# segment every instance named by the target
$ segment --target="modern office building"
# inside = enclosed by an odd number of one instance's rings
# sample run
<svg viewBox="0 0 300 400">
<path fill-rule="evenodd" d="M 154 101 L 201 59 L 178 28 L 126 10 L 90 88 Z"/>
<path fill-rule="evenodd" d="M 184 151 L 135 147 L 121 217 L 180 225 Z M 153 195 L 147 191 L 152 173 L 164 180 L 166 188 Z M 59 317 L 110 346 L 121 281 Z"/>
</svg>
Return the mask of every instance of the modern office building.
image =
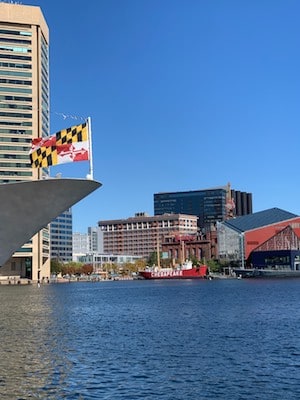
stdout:
<svg viewBox="0 0 300 400">
<path fill-rule="evenodd" d="M 73 261 L 78 261 L 79 257 L 83 257 L 88 254 L 103 254 L 103 233 L 98 225 L 97 227 L 88 227 L 88 232 L 86 233 L 74 232 L 72 236 L 73 236 Z"/>
<path fill-rule="evenodd" d="M 95 227 L 88 227 L 88 232 L 89 248 L 89 252 L 92 253 L 103 253 L 103 233 L 99 226 Z"/>
<path fill-rule="evenodd" d="M 39 7 L 0 2 L 0 9 L 0 144 L 0 183 L 11 183 L 41 179 L 46 176 L 47 171 L 42 169 L 32 169 L 28 155 L 31 145 L 32 137 L 49 136 L 49 34 L 47 25 Z M 23 269 L 26 262 L 26 277 L 37 280 L 40 275 L 49 276 L 50 270 L 50 262 L 49 257 L 50 253 L 49 232 L 48 228 L 44 228 L 38 233 L 34 235 L 28 243 L 15 253 L 12 262 L 15 269 Z"/>
<path fill-rule="evenodd" d="M 167 192 L 154 194 L 154 215 L 160 215 L 167 213 L 172 213 L 176 214 L 180 213 L 198 216 L 198 226 L 202 229 L 208 229 L 217 222 L 226 220 L 235 216 L 243 215 L 252 213 L 252 195 L 249 193 L 231 190 L 229 183 L 225 186 L 207 189 L 179 192 Z"/>
<path fill-rule="evenodd" d="M 155 216 L 150 216 L 145 213 L 136 213 L 134 217 L 126 219 L 99 221 L 98 224 L 103 233 L 103 241 L 104 253 L 117 255 L 122 254 L 140 256 L 146 258 L 159 247 L 161 251 L 161 246 L 164 240 L 164 235 L 175 234 L 181 235 L 194 234 L 197 232 L 197 216 L 178 214 L 167 214 Z"/>
<path fill-rule="evenodd" d="M 72 220 L 72 209 L 70 208 L 61 214 L 51 222 L 50 227 L 51 259 L 55 259 L 61 262 L 68 262 L 72 261 L 73 251 L 72 237 L 73 233 L 72 231 L 73 227 Z"/>
<path fill-rule="evenodd" d="M 75 232 L 74 232 L 72 236 L 73 250 L 73 261 L 77 261 L 79 255 L 82 256 L 88 253 L 89 253 L 89 238 L 87 233 Z"/>
</svg>

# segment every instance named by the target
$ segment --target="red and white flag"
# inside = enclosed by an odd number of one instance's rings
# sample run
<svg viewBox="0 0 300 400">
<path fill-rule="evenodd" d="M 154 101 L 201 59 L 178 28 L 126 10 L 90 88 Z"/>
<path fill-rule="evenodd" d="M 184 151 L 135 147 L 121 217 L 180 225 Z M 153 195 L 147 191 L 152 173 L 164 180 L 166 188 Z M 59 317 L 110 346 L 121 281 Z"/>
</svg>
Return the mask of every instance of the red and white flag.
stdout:
<svg viewBox="0 0 300 400">
<path fill-rule="evenodd" d="M 57 147 L 57 164 L 59 164 L 80 161 L 84 161 L 89 160 L 89 144 L 88 140 L 83 142 L 74 142 L 69 144 L 59 145 Z"/>
<path fill-rule="evenodd" d="M 54 135 L 52 136 L 51 136 L 40 138 L 36 138 L 32 139 L 31 151 L 29 152 L 31 153 L 41 148 L 42 147 L 49 147 L 56 146 L 56 136 Z"/>
<path fill-rule="evenodd" d="M 83 123 L 83 124 L 75 126 L 62 130 L 51 136 L 40 138 L 34 138 L 32 141 L 30 152 L 29 151 L 32 166 L 38 168 L 45 167 L 65 163 L 90 160 L 90 155 L 89 132 L 87 123 Z"/>
</svg>

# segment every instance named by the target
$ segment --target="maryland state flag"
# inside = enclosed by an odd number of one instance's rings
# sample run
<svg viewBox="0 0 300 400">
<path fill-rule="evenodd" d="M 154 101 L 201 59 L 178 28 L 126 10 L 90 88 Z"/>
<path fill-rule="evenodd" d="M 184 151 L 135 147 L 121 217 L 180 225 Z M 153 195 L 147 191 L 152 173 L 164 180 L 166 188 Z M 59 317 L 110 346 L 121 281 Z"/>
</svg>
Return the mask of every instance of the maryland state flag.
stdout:
<svg viewBox="0 0 300 400">
<path fill-rule="evenodd" d="M 42 138 L 37 138 L 32 140 L 32 146 L 30 152 L 30 158 L 32 166 L 37 168 L 72 162 L 89 160 L 89 148 L 88 127 L 87 123 L 83 123 L 83 124 L 62 130 L 51 136 Z"/>
</svg>

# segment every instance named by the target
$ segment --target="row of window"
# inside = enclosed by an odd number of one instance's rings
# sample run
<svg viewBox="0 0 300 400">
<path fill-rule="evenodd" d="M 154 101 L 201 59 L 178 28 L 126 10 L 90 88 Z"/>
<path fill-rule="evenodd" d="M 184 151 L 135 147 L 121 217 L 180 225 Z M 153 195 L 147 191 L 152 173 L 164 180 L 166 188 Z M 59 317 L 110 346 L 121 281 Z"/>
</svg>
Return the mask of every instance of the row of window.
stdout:
<svg viewBox="0 0 300 400">
<path fill-rule="evenodd" d="M 0 169 L 0 176 L 9 176 L 7 175 L 16 176 L 32 176 L 32 172 L 17 171 L 11 172 L 13 171 L 1 171 Z"/>
<path fill-rule="evenodd" d="M 51 225 L 51 236 L 54 235 L 59 235 L 60 237 L 64 235 L 69 235 L 71 234 L 72 236 L 72 225 L 70 225 L 69 229 L 53 229 Z"/>
<path fill-rule="evenodd" d="M 0 100 L 0 108 L 7 109 L 21 110 L 25 110 L 32 111 L 32 107 L 31 105 L 17 104 L 2 104 Z"/>
<path fill-rule="evenodd" d="M 69 246 L 69 248 L 72 247 L 72 237 L 70 240 L 70 237 L 53 237 L 51 233 L 51 248 L 53 245 L 57 245 L 59 248 L 63 248 L 63 246 Z"/>
<path fill-rule="evenodd" d="M 8 163 L 0 162 L 0 168 L 10 168 L 14 167 L 15 168 L 31 168 L 31 163 Z M 9 173 L 12 174 L 12 172 Z M 31 176 L 29 175 L 28 175 L 26 176 Z"/>
<path fill-rule="evenodd" d="M 22 31 L 14 30 L 4 29 L 0 29 L 0 34 L 7 35 L 24 36 L 32 36 L 32 33 L 29 31 Z"/>
<path fill-rule="evenodd" d="M 17 122 L 19 121 L 1 121 L 0 119 L 0 125 L 15 126 L 32 126 L 32 122 L 27 122 L 23 121 Z"/>
<path fill-rule="evenodd" d="M 9 79 L 1 78 L 0 81 L 0 83 L 4 84 L 8 84 L 11 85 L 9 84 L 15 85 L 19 84 L 20 85 L 32 85 L 32 81 L 21 80 L 15 79 Z"/>
<path fill-rule="evenodd" d="M 24 179 L 24 176 L 23 178 L 17 179 L 1 179 L 0 177 L 0 182 L 3 183 L 12 183 L 23 182 L 24 180 L 29 181 L 31 181 L 32 178 Z"/>
<path fill-rule="evenodd" d="M 140 226 L 131 225 L 133 226 L 123 227 L 125 226 L 120 227 L 112 225 L 108 226 L 102 226 L 102 231 L 107 232 L 113 232 L 120 233 L 130 231 L 135 231 L 139 230 L 143 231 L 150 230 L 152 231 L 157 229 L 157 228 L 165 230 L 168 229 L 180 228 L 181 229 L 196 229 L 196 223 L 182 224 L 181 222 L 180 224 L 172 222 L 170 224 L 164 225 L 160 221 L 158 227 L 157 225 L 151 226 L 151 225 L 144 227 L 146 226 Z"/>
<path fill-rule="evenodd" d="M 0 159 L 9 159 L 28 160 L 28 152 L 26 155 L 20 154 L 16 155 L 18 154 L 7 154 L 9 153 L 1 154 L 0 152 Z"/>
<path fill-rule="evenodd" d="M 25 93 L 32 94 L 32 89 L 22 88 L 6 87 L 0 87 L 0 92 L 8 92 Z"/>
<path fill-rule="evenodd" d="M 32 77 L 32 73 L 30 72 L 15 71 L 9 70 L 0 70 L 0 75 L 11 76 L 17 76 L 28 77 Z"/>
<path fill-rule="evenodd" d="M 32 133 L 32 130 L 18 129 L 0 129 L 0 134 L 11 135 L 30 135 L 31 137 Z"/>
<path fill-rule="evenodd" d="M 0 54 L 0 59 L 18 60 L 28 61 L 32 61 L 32 57 L 31 56 L 17 55 L 13 54 L 15 55 L 9 54 Z"/>
<path fill-rule="evenodd" d="M 0 42 L 7 43 L 14 43 L 22 45 L 22 44 L 27 45 L 31 45 L 31 40 L 21 39 L 17 39 L 4 37 L 0 37 Z"/>
<path fill-rule="evenodd" d="M 15 146 L 1 145 L 1 150 L 4 151 L 4 150 L 7 151 L 17 151 L 22 152 L 20 151 L 28 152 L 29 150 L 29 146 Z"/>
<path fill-rule="evenodd" d="M 7 68 L 27 69 L 31 69 L 31 65 L 29 64 L 24 64 L 9 62 L 0 62 L 0 67 Z"/>
<path fill-rule="evenodd" d="M 22 47 L 18 47 L 10 46 L 0 45 L 0 50 L 23 53 L 30 53 L 32 52 L 30 48 Z"/>
<path fill-rule="evenodd" d="M 22 102 L 32 102 L 32 97 L 17 96 L 11 95 L 0 95 L 0 101 L 5 101 Z"/>
<path fill-rule="evenodd" d="M 3 117 L 8 117 L 13 118 L 11 117 L 20 118 L 32 118 L 32 114 L 27 114 L 11 112 L 10 113 L 4 112 L 0 112 L 0 116 Z"/>
</svg>

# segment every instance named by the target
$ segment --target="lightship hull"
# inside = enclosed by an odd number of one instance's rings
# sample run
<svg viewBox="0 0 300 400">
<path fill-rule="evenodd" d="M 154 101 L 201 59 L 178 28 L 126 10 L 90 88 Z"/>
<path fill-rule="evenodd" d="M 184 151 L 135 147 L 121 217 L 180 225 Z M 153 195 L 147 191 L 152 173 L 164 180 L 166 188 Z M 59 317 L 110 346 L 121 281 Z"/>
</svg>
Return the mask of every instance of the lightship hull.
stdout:
<svg viewBox="0 0 300 400">
<path fill-rule="evenodd" d="M 176 269 L 163 268 L 159 270 L 147 271 L 139 271 L 140 275 L 145 279 L 153 280 L 154 279 L 202 279 L 206 278 L 208 274 L 208 267 L 204 265 L 199 267 L 194 267 L 190 269 L 180 269 L 176 270 Z"/>
</svg>

